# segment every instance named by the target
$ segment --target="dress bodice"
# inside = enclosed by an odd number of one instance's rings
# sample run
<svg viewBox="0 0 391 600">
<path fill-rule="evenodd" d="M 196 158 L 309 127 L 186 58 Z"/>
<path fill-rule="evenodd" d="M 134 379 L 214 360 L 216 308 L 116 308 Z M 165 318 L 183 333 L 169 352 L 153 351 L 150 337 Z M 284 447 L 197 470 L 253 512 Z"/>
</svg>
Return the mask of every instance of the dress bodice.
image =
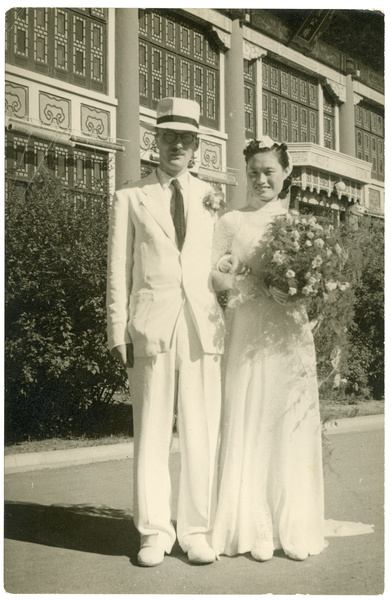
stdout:
<svg viewBox="0 0 391 600">
<path fill-rule="evenodd" d="M 286 214 L 287 210 L 283 208 L 280 201 L 274 201 L 257 210 L 236 210 L 226 214 L 218 221 L 215 232 L 213 258 L 215 263 L 222 255 L 230 253 L 235 255 L 245 264 L 251 268 L 251 272 L 258 277 L 261 276 L 261 266 L 254 253 L 255 248 L 261 246 L 269 225 L 277 215 L 281 215 Z"/>
</svg>

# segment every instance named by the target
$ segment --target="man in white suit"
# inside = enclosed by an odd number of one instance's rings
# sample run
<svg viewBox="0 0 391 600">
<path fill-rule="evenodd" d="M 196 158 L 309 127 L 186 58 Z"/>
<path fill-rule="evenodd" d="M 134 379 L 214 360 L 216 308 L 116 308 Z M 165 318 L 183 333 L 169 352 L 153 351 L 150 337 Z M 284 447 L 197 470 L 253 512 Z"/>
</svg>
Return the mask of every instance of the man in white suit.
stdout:
<svg viewBox="0 0 391 600">
<path fill-rule="evenodd" d="M 214 226 L 217 216 L 210 201 L 211 187 L 189 173 L 188 164 L 198 147 L 200 106 L 196 102 L 178 98 L 165 98 L 159 102 L 157 109 L 156 142 L 159 153 L 159 167 L 147 177 L 116 193 L 113 200 L 110 222 L 107 295 L 108 337 L 110 350 L 128 370 L 133 409 L 134 433 L 134 521 L 142 540 L 137 562 L 143 566 L 155 566 L 163 561 L 165 552 L 169 554 L 177 537 L 171 520 L 169 458 L 174 418 L 176 414 L 181 462 L 177 522 L 178 541 L 191 562 L 201 564 L 213 562 L 216 556 L 209 543 L 213 517 L 213 499 L 216 453 L 220 416 L 221 392 L 220 358 L 223 351 L 224 327 L 223 316 L 212 287 L 211 272 L 211 251 Z"/>
</svg>

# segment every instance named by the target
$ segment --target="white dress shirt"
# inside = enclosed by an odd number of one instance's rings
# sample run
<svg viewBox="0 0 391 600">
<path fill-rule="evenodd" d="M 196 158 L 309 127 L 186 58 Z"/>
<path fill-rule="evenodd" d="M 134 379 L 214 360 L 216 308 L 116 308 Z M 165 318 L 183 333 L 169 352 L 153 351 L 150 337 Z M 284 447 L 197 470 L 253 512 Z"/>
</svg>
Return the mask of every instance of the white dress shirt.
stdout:
<svg viewBox="0 0 391 600">
<path fill-rule="evenodd" d="M 177 179 L 180 185 L 183 197 L 185 218 L 187 221 L 188 203 L 188 199 L 190 180 L 190 175 L 189 171 L 185 171 L 182 175 L 176 178 L 171 176 L 166 173 L 159 167 L 157 169 L 157 177 L 163 189 L 164 194 L 166 199 L 166 209 L 170 215 L 171 213 L 171 201 L 174 193 L 174 189 L 171 183 L 173 179 Z"/>
</svg>

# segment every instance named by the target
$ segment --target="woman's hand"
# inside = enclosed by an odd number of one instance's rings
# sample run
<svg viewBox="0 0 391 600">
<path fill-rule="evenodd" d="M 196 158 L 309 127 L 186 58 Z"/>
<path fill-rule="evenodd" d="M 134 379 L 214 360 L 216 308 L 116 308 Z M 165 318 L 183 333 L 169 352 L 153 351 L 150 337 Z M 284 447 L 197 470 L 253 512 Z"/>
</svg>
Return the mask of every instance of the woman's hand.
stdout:
<svg viewBox="0 0 391 600">
<path fill-rule="evenodd" d="M 235 275 L 244 274 L 249 271 L 245 264 L 241 262 L 237 256 L 232 254 L 227 254 L 222 256 L 217 263 L 217 268 L 220 272 L 233 274 Z"/>
</svg>

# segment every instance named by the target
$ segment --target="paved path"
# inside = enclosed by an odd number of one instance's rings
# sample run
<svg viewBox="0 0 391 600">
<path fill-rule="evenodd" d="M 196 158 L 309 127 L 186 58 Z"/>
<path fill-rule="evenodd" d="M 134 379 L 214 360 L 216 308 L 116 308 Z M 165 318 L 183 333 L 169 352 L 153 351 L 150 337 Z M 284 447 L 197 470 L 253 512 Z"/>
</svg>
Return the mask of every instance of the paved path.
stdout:
<svg viewBox="0 0 391 600">
<path fill-rule="evenodd" d="M 189 564 L 177 544 L 161 566 L 151 569 L 137 567 L 138 537 L 132 523 L 132 458 L 72 465 L 59 468 L 43 468 L 5 474 L 5 567 L 4 572 L 5 590 L 10 593 L 62 593 L 195 594 L 251 594 L 374 595 L 383 593 L 384 551 L 384 502 L 383 498 L 384 438 L 382 427 L 370 428 L 367 421 L 365 427 L 334 428 L 327 436 L 325 442 L 325 492 L 326 518 L 367 523 L 376 526 L 373 534 L 329 539 L 329 546 L 322 554 L 298 563 L 287 558 L 280 551 L 270 562 L 259 564 L 248 555 L 231 558 L 223 557 L 215 564 L 200 567 Z M 179 472 L 179 453 L 170 455 L 175 499 Z"/>
</svg>

